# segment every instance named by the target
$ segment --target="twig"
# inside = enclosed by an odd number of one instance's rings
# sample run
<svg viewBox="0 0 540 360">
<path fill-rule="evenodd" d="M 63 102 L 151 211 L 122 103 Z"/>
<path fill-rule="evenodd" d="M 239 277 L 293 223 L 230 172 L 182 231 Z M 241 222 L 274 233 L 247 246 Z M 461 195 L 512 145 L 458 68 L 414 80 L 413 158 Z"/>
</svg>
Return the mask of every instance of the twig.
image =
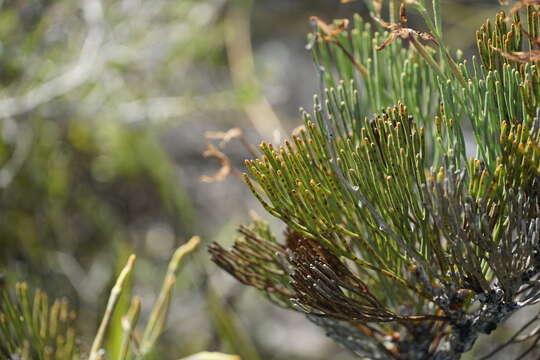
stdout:
<svg viewBox="0 0 540 360">
<path fill-rule="evenodd" d="M 101 356 L 100 351 L 105 335 L 108 326 L 112 317 L 116 305 L 122 293 L 124 284 L 132 270 L 136 257 L 135 255 L 131 255 L 128 260 L 126 266 L 122 269 L 112 290 L 107 304 L 106 309 L 97 333 L 95 337 L 90 351 L 89 360 L 96 360 Z"/>
<path fill-rule="evenodd" d="M 193 236 L 189 241 L 178 248 L 173 255 L 171 260 L 159 295 L 155 305 L 150 315 L 150 317 L 142 338 L 140 351 L 143 356 L 150 351 L 163 329 L 167 315 L 173 286 L 175 284 L 180 263 L 184 256 L 195 250 L 202 240 L 197 236 Z"/>
</svg>

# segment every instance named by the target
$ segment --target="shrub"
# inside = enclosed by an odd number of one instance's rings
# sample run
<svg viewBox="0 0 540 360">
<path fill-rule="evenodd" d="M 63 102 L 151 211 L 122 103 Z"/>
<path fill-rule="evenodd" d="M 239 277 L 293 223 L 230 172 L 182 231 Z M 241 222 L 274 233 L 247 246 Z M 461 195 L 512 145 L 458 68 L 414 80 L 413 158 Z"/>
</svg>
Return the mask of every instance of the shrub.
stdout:
<svg viewBox="0 0 540 360">
<path fill-rule="evenodd" d="M 402 3 L 398 12 L 397 1 L 390 1 L 388 22 L 381 19 L 381 1 L 368 1 L 374 25 L 355 15 L 351 31 L 347 20 L 338 20 L 329 25 L 314 16 L 311 20 L 314 30 L 308 41 L 322 85 L 311 112 L 302 110 L 304 128 L 279 147 L 262 142 L 258 159 L 246 161 L 245 181 L 268 213 L 286 223 L 285 241 L 278 240 L 260 219 L 240 228 L 240 236 L 230 251 L 215 243 L 209 248 L 214 262 L 245 284 L 257 288 L 277 305 L 305 313 L 309 320 L 325 329 L 327 335 L 365 359 L 458 359 L 472 348 L 480 334 L 489 334 L 520 309 L 536 304 L 540 298 L 539 274 L 540 266 L 540 166 L 539 1 L 523 1 L 485 23 L 476 33 L 478 54 L 469 61 L 453 55 L 445 45 L 442 30 L 440 1 L 413 0 Z M 520 359 L 535 352 L 540 341 L 540 332 L 532 330 L 540 315 L 536 315 L 505 342 L 482 357 L 486 359 L 507 347 L 525 343 L 513 353 Z M 420 32 L 409 26 L 406 10 L 419 12 L 429 31 Z M 471 127 L 472 140 L 468 141 L 466 127 Z"/>
</svg>

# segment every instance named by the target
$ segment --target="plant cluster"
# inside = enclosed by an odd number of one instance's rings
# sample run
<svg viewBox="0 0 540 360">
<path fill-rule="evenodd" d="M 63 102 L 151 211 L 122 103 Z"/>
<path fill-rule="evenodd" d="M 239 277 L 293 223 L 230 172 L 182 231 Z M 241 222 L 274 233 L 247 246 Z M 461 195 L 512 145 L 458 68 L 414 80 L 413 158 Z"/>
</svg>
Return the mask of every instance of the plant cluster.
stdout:
<svg viewBox="0 0 540 360">
<path fill-rule="evenodd" d="M 259 220 L 240 228 L 240 236 L 230 251 L 215 243 L 209 248 L 214 261 L 244 284 L 257 288 L 279 306 L 303 312 L 328 335 L 365 359 L 458 359 L 473 347 L 480 334 L 489 334 L 520 309 L 540 302 L 540 1 L 520 1 L 507 12 L 500 11 L 494 19 L 488 19 L 476 33 L 478 54 L 468 61 L 445 47 L 440 1 L 412 0 L 398 6 L 398 1 L 389 1 L 388 21 L 383 20 L 382 1 L 366 1 L 375 24 L 355 16 L 350 31 L 347 19 L 328 24 L 317 18 L 311 18 L 314 29 L 307 48 L 312 52 L 321 85 L 312 112 L 301 110 L 305 127 L 282 145 L 260 144 L 260 157 L 246 162 L 245 182 L 269 214 L 280 219 L 287 227 L 284 241 L 276 239 L 266 223 Z M 484 358 L 514 346 L 514 357 L 521 359 L 539 350 L 538 314 Z M 408 22 L 407 10 L 415 10 L 425 22 L 428 32 L 414 30 Z"/>
<path fill-rule="evenodd" d="M 137 329 L 141 308 L 141 298 L 137 296 L 130 297 L 129 283 L 136 257 L 132 254 L 118 276 L 112 289 L 98 330 L 90 346 L 83 343 L 76 335 L 76 313 L 70 309 L 66 299 L 56 300 L 50 305 L 48 295 L 38 289 L 32 295 L 26 283 L 16 283 L 13 291 L 2 283 L 0 302 L 0 358 L 27 360 L 31 359 L 52 360 L 149 359 L 156 358 L 156 346 L 158 338 L 164 331 L 169 311 L 173 290 L 180 268 L 180 264 L 184 256 L 195 250 L 201 241 L 199 237 L 194 237 L 189 241 L 178 248 L 171 258 L 161 289 L 144 330 Z M 219 353 L 202 352 L 188 357 L 181 360 L 239 360 L 237 356 L 227 355 Z"/>
</svg>

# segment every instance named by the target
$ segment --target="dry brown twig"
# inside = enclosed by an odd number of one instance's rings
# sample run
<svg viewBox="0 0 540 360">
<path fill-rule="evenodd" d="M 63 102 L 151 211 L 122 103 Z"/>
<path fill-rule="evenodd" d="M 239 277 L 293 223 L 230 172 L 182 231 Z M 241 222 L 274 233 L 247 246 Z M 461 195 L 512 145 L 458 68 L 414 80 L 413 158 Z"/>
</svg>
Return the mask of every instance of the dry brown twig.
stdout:
<svg viewBox="0 0 540 360">
<path fill-rule="evenodd" d="M 535 62 L 540 60 L 540 50 L 534 50 L 518 52 L 507 52 L 503 50 L 496 47 L 492 46 L 492 49 L 499 52 L 501 56 L 511 61 L 522 63 L 528 63 Z M 540 39 L 533 36 L 526 30 L 521 23 L 517 23 L 513 22 L 520 30 L 531 42 L 533 44 L 540 48 Z M 534 4 L 540 5 L 540 0 L 524 0 L 514 6 L 511 10 L 512 13 L 519 11 L 522 7 Z M 511 19 L 506 18 L 507 22 Z"/>
<path fill-rule="evenodd" d="M 212 182 L 217 182 L 225 180 L 231 173 L 239 172 L 231 166 L 231 162 L 229 158 L 215 147 L 212 143 L 208 142 L 207 145 L 207 149 L 203 153 L 204 158 L 213 157 L 219 160 L 221 166 L 219 170 L 212 175 L 204 175 L 200 177 L 200 181 L 209 183 Z"/>
<path fill-rule="evenodd" d="M 246 139 L 243 130 L 239 128 L 231 128 L 225 132 L 221 131 L 209 131 L 205 132 L 205 138 L 213 140 L 221 140 L 218 146 L 222 149 L 229 142 L 234 139 L 238 139 L 244 147 L 252 156 L 257 157 L 260 155 L 255 147 L 250 143 Z"/>
<path fill-rule="evenodd" d="M 438 43 L 433 35 L 427 32 L 418 31 L 411 28 L 407 27 L 408 23 L 408 17 L 407 19 L 405 4 L 401 3 L 400 12 L 399 23 L 389 23 L 376 16 L 373 17 L 379 24 L 390 31 L 388 38 L 380 45 L 376 49 L 379 51 L 385 48 L 399 37 L 405 40 L 416 40 L 416 37 L 426 41 L 431 41 L 438 45 Z"/>
<path fill-rule="evenodd" d="M 520 63 L 528 63 L 535 62 L 540 60 L 540 50 L 536 50 L 508 52 L 500 48 L 494 46 L 490 46 L 493 50 L 497 51 L 500 55 L 508 60 Z M 526 30 L 520 22 L 515 22 L 511 16 L 506 16 L 503 21 L 511 23 L 520 29 L 520 30 L 530 41 L 530 42 L 540 48 L 540 39 L 533 36 Z M 514 14 L 520 11 L 524 7 L 534 5 L 540 5 L 540 0 L 519 0 L 510 10 L 510 14 Z M 512 0 L 499 0 L 499 4 L 503 6 L 509 6 Z"/>
<path fill-rule="evenodd" d="M 336 19 L 332 25 L 328 24 L 316 16 L 311 16 L 309 21 L 315 22 L 320 30 L 326 35 L 321 38 L 327 42 L 336 41 L 336 37 L 349 26 L 349 19 Z"/>
<path fill-rule="evenodd" d="M 207 139 L 220 140 L 219 147 L 222 148 L 229 142 L 233 139 L 237 138 L 241 138 L 243 135 L 243 131 L 239 128 L 231 128 L 225 132 L 221 131 L 209 131 L 205 132 L 205 136 Z"/>
<path fill-rule="evenodd" d="M 321 30 L 324 35 L 320 37 L 326 42 L 330 42 L 334 43 L 339 47 L 352 63 L 355 68 L 359 71 L 362 76 L 368 76 L 368 72 L 366 67 L 357 60 L 346 48 L 339 40 L 337 37 L 341 32 L 345 31 L 349 24 L 349 19 L 339 19 L 335 20 L 335 24 L 331 25 L 328 24 L 316 16 L 311 16 L 310 19 L 311 23 L 316 27 Z M 319 36 L 317 32 L 315 32 L 315 36 Z"/>
<path fill-rule="evenodd" d="M 509 53 L 497 48 L 493 47 L 494 50 L 498 51 L 501 55 L 502 56 L 509 60 L 521 63 L 528 63 L 538 61 L 540 60 L 540 50 L 533 50 L 526 52 L 515 52 Z"/>
<path fill-rule="evenodd" d="M 222 152 L 215 146 L 211 142 L 207 142 L 207 147 L 203 154 L 204 158 L 212 157 L 218 159 L 222 167 L 217 172 L 212 175 L 208 176 L 205 175 L 200 177 L 200 181 L 209 183 L 210 182 L 217 182 L 225 180 L 231 173 L 241 179 L 242 179 L 242 172 L 233 167 L 229 157 Z M 211 140 L 221 140 L 217 147 L 223 149 L 227 143 L 234 139 L 238 139 L 249 153 L 256 158 L 260 155 L 255 147 L 246 140 L 242 129 L 238 128 L 232 128 L 224 132 L 222 131 L 207 131 L 205 134 L 205 138 Z"/>
</svg>

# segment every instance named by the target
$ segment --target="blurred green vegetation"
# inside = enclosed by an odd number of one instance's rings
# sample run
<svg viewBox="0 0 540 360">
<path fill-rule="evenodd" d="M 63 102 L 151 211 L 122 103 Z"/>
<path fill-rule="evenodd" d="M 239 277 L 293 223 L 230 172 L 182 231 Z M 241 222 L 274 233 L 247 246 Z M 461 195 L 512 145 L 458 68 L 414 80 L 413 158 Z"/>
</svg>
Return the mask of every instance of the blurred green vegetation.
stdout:
<svg viewBox="0 0 540 360">
<path fill-rule="evenodd" d="M 179 247 L 173 254 L 163 281 L 161 290 L 153 306 L 143 331 L 138 331 L 141 303 L 141 298 L 130 294 L 132 273 L 136 259 L 136 255 L 130 255 L 125 265 L 121 270 L 112 289 L 101 321 L 91 345 L 77 337 L 75 320 L 77 316 L 66 300 L 56 300 L 50 305 L 49 297 L 38 289 L 32 294 L 26 283 L 17 283 L 13 289 L 5 288 L 5 284 L 0 284 L 0 355 L 6 358 L 23 360 L 36 359 L 72 360 L 85 359 L 93 360 L 114 359 L 122 360 L 133 359 L 159 359 L 163 357 L 156 345 L 165 328 L 170 307 L 174 287 L 183 258 L 197 248 L 201 241 L 199 237 L 194 236 L 185 244 Z M 239 360 L 238 356 L 214 352 L 200 352 L 182 360 Z M 252 351 L 248 358 L 257 358 L 256 352 Z"/>
<path fill-rule="evenodd" d="M 54 297 L 68 296 L 80 311 L 80 325 L 84 337 L 93 333 L 114 278 L 131 252 L 141 253 L 143 263 L 156 264 L 155 247 L 162 250 L 157 260 L 167 259 L 175 246 L 194 231 L 194 209 L 172 157 L 162 145 L 161 134 L 167 129 L 168 121 L 188 111 L 191 96 L 183 96 L 193 86 L 184 82 L 184 75 L 175 71 L 187 71 L 194 64 L 215 64 L 222 57 L 211 36 L 201 36 L 201 27 L 212 20 L 212 14 L 219 9 L 209 2 L 161 1 L 142 3 L 130 1 L 105 2 L 93 1 L 62 1 L 2 2 L 0 10 L 0 85 L 0 207 L 0 271 L 11 284 L 17 279 L 23 279 L 42 288 Z M 120 330 L 111 328 L 108 349 L 118 348 Z M 129 305 L 129 290 L 117 306 L 125 310 Z M 153 291 L 153 279 L 145 276 L 149 288 Z M 164 241 L 166 245 L 148 244 L 149 240 L 155 242 Z"/>
<path fill-rule="evenodd" d="M 149 42 L 144 26 L 126 21 L 116 24 L 127 28 L 105 35 L 106 28 L 116 25 L 109 22 L 122 16 L 119 2 L 102 9 L 100 2 L 90 1 L 80 10 L 76 1 L 45 2 L 5 2 L 0 13 L 1 31 L 2 93 L 10 97 L 0 102 L 0 112 L 4 113 L 1 129 L 0 156 L 2 167 L 0 178 L 2 213 L 0 227 L 2 252 L 1 263 L 7 267 L 19 266 L 31 273 L 44 275 L 55 267 L 54 261 L 43 254 L 57 250 L 73 255 L 87 266 L 99 252 L 119 241 L 130 242 L 130 227 L 145 217 L 163 218 L 173 230 L 175 237 L 188 233 L 193 217 L 193 210 L 169 157 L 160 144 L 159 128 L 147 122 L 128 119 L 122 109 L 134 101 L 141 102 L 166 83 L 167 72 L 149 72 L 142 68 L 150 59 L 155 61 L 154 67 L 171 66 L 185 58 L 185 54 L 154 59 L 135 50 Z M 163 2 L 159 13 L 168 17 L 149 16 L 137 19 L 150 25 L 159 18 L 162 27 L 171 26 L 189 10 L 184 2 Z M 167 51 L 176 51 L 186 39 L 173 39 L 166 40 Z"/>
</svg>

